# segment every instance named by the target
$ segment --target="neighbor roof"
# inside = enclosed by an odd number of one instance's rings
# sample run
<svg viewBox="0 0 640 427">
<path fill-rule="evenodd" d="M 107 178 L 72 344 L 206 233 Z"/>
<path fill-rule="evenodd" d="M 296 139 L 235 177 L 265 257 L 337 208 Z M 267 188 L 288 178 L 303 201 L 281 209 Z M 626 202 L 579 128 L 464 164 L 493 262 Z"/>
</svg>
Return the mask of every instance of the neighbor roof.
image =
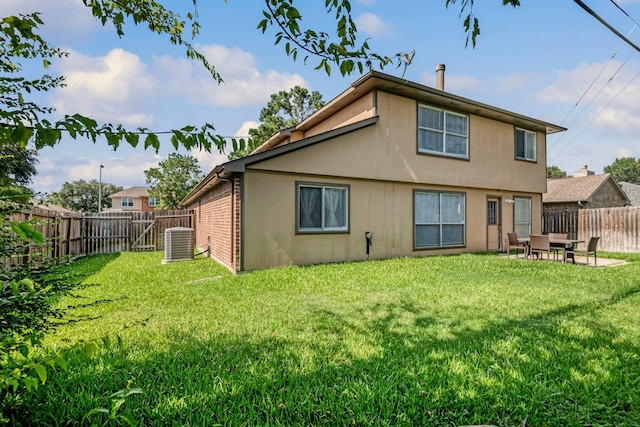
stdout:
<svg viewBox="0 0 640 427">
<path fill-rule="evenodd" d="M 633 206 L 640 206 L 640 185 L 635 184 L 626 182 L 620 182 L 619 185 L 625 193 Z"/>
<path fill-rule="evenodd" d="M 112 194 L 107 197 L 114 198 L 119 198 L 128 197 L 132 198 L 141 197 L 148 197 L 149 193 L 148 192 L 149 188 L 141 186 L 135 186 Z"/>
<path fill-rule="evenodd" d="M 613 179 L 610 173 L 593 175 L 578 177 L 572 177 L 557 179 L 551 179 L 547 180 L 547 192 L 543 194 L 543 203 L 581 202 L 587 202 L 596 191 L 609 179 Z"/>
</svg>

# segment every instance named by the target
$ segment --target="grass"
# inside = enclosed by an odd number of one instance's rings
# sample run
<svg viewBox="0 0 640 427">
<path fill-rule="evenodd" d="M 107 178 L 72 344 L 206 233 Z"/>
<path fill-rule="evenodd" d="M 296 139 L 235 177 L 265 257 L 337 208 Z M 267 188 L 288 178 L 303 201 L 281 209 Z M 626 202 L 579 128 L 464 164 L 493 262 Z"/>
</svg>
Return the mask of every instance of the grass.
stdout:
<svg viewBox="0 0 640 427">
<path fill-rule="evenodd" d="M 631 264 L 602 270 L 558 263 L 517 260 L 486 254 L 386 260 L 268 270 L 233 276 L 210 259 L 161 265 L 161 253 L 123 253 L 118 256 L 89 257 L 73 265 L 74 270 L 87 275 L 85 286 L 59 304 L 71 306 L 66 323 L 46 339 L 46 350 L 68 351 L 69 371 L 52 374 L 46 385 L 13 406 L 16 425 L 84 425 L 101 420 L 99 415 L 83 418 L 93 407 L 108 407 L 111 393 L 135 386 L 145 393 L 130 396 L 123 407 L 143 426 L 332 425 L 418 425 L 451 426 L 476 424 L 546 426 L 640 426 L 640 255 L 623 255 Z M 64 349 L 107 335 L 121 337 L 123 345 L 103 348 L 91 359 L 82 351 Z"/>
</svg>

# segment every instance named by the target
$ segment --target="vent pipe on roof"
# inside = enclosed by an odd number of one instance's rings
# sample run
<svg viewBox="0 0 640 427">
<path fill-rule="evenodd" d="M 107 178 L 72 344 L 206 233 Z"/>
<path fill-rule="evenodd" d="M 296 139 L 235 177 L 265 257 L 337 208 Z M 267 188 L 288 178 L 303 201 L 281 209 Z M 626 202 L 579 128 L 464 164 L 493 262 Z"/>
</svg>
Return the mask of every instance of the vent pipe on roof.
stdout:
<svg viewBox="0 0 640 427">
<path fill-rule="evenodd" d="M 439 90 L 444 91 L 444 80 L 445 64 L 438 64 L 436 68 L 437 88 Z"/>
</svg>

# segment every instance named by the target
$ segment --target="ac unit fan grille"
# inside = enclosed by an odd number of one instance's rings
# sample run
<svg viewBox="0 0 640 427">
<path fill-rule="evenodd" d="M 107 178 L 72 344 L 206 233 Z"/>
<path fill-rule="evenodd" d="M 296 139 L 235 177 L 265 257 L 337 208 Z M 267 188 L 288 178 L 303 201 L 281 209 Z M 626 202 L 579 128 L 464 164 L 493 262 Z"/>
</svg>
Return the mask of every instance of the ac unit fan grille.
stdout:
<svg viewBox="0 0 640 427">
<path fill-rule="evenodd" d="M 164 262 L 191 260 L 194 258 L 194 230 L 190 228 L 180 227 L 173 228 L 170 228 L 165 231 L 165 257 Z"/>
</svg>

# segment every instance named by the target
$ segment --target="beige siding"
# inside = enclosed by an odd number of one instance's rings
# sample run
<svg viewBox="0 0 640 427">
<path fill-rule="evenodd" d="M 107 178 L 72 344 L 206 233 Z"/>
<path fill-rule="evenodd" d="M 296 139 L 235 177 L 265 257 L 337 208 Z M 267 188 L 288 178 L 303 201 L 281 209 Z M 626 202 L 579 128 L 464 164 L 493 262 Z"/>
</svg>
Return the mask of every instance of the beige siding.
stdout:
<svg viewBox="0 0 640 427">
<path fill-rule="evenodd" d="M 373 232 L 373 245 L 371 249 L 371 258 L 383 258 L 403 256 L 421 256 L 464 252 L 483 251 L 487 249 L 486 201 L 487 195 L 496 195 L 495 189 L 473 189 L 400 182 L 390 182 L 334 177 L 272 173 L 249 171 L 245 174 L 244 188 L 245 192 L 243 248 L 244 270 L 252 270 L 271 267 L 366 259 L 365 246 L 365 231 Z M 462 192 L 466 193 L 466 247 L 428 250 L 414 250 L 413 225 L 413 192 L 420 189 L 429 189 Z M 349 216 L 350 230 L 345 234 L 296 234 L 296 181 L 349 185 L 350 212 Z M 506 198 L 512 198 L 514 194 L 502 194 L 503 236 L 512 229 L 513 205 L 506 203 Z M 520 193 L 518 195 L 531 196 L 534 221 L 534 232 L 540 232 L 541 216 L 541 195 Z"/>
<path fill-rule="evenodd" d="M 128 211 L 143 211 L 143 204 L 141 198 L 133 198 L 133 206 L 122 206 L 122 198 L 112 198 L 112 208 L 117 210 Z M 129 197 L 125 197 L 125 199 L 127 198 Z"/>
<path fill-rule="evenodd" d="M 366 95 L 358 99 L 351 104 L 312 127 L 308 130 L 304 132 L 304 137 L 306 138 L 363 120 L 375 116 L 375 103 L 374 92 L 371 92 Z"/>
<path fill-rule="evenodd" d="M 282 156 L 273 158 L 252 166 L 255 169 L 359 178 L 397 182 L 427 183 L 437 185 L 494 189 L 494 191 L 518 191 L 544 194 L 546 188 L 545 134 L 538 132 L 537 163 L 515 160 L 514 126 L 472 115 L 470 119 L 469 159 L 456 159 L 417 153 L 417 101 L 407 98 L 381 92 L 377 95 L 380 120 L 376 125 Z"/>
</svg>

